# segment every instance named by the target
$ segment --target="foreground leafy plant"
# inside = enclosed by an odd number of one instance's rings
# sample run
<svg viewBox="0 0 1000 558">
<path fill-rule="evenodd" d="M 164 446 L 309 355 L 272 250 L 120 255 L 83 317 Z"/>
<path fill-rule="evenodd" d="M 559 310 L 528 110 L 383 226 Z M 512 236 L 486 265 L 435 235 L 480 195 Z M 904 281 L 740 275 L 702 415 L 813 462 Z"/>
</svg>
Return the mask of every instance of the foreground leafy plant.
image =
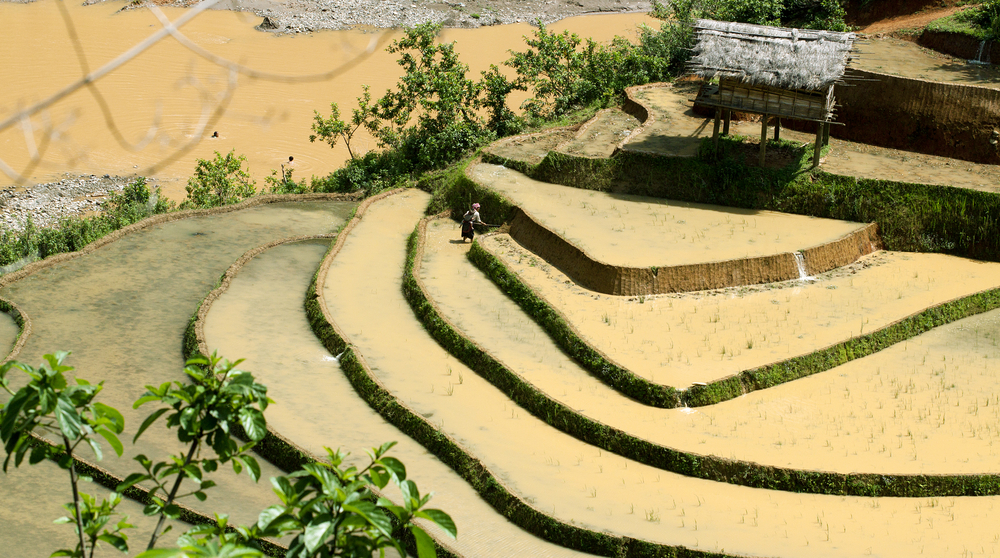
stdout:
<svg viewBox="0 0 1000 558">
<path fill-rule="evenodd" d="M 288 537 L 293 541 L 285 556 L 292 558 L 347 556 L 368 558 L 391 547 L 405 557 L 402 540 L 407 533 L 414 540 L 419 558 L 436 557 L 433 541 L 413 520 L 421 518 L 441 527 L 449 536 L 456 537 L 454 521 L 443 511 L 425 508 L 431 495 L 421 495 L 400 461 L 386 455 L 394 441 L 369 451 L 370 463 L 362 469 L 344 465 L 345 454 L 328 449 L 328 463 L 308 463 L 300 471 L 270 480 L 282 503 L 265 509 L 253 526 L 231 526 L 225 514 L 215 515 L 215 523 L 195 526 L 179 537 L 176 548 L 154 548 L 159 538 L 171 528 L 162 529 L 166 518 L 179 519 L 182 511 L 176 501 L 192 495 L 203 502 L 214 482 L 204 477 L 229 461 L 238 475 L 245 467 L 254 482 L 261 476 L 258 462 L 246 452 L 268 434 L 263 413 L 269 403 L 266 387 L 256 382 L 251 373 L 235 369 L 241 361 L 229 362 L 216 355 L 188 360 L 184 371 L 191 383 L 169 382 L 149 387 L 133 407 L 158 402 L 162 405 L 144 420 L 132 442 L 163 417 L 182 443 L 188 444 L 188 450 L 156 463 L 142 454 L 135 457 L 144 472 L 131 474 L 107 497 L 101 500 L 78 491 L 79 480 L 72 455 L 79 444 L 86 442 L 100 461 L 103 453 L 93 436 L 102 436 L 120 457 L 124 449 L 117 436 L 124 430 L 124 420 L 117 410 L 93 400 L 103 387 L 79 379 L 71 386 L 64 375 L 74 369 L 62 363 L 69 353 L 48 354 L 38 369 L 16 361 L 0 366 L 0 386 L 13 396 L 0 410 L 0 432 L 6 450 L 5 471 L 12 458 L 18 467 L 26 456 L 32 465 L 49 457 L 69 471 L 74 501 L 64 506 L 70 514 L 55 521 L 74 524 L 78 540 L 76 548 L 57 550 L 52 556 L 92 558 L 101 541 L 123 552 L 128 552 L 128 517 L 116 511 L 124 492 L 139 482 L 151 487 L 143 514 L 160 517 L 141 558 L 188 557 L 263 557 L 259 539 Z M 375 494 L 392 481 L 402 493 L 402 506 Z M 20 370 L 32 379 L 16 392 L 10 388 L 9 371 Z M 58 434 L 62 447 L 33 439 L 36 431 Z M 185 494 L 178 493 L 184 478 L 197 483 L 197 488 Z M 211 448 L 215 456 L 201 457 L 202 448 Z M 238 432 L 249 441 L 242 443 L 233 436 Z"/>
<path fill-rule="evenodd" d="M 122 455 L 123 447 L 118 438 L 124 427 L 124 420 L 118 410 L 93 400 L 103 387 L 103 382 L 95 385 L 78 378 L 75 385 L 68 384 L 65 374 L 74 368 L 62 364 L 69 352 L 60 352 L 45 355 L 45 361 L 37 368 L 15 361 L 8 362 L 0 367 L 0 387 L 13 397 L 0 410 L 0 436 L 7 454 L 2 467 L 6 473 L 12 457 L 16 468 L 20 466 L 25 456 L 29 454 L 29 464 L 35 464 L 49 457 L 69 473 L 73 502 L 66 505 L 72 515 L 63 522 L 75 522 L 79 541 L 75 550 L 61 550 L 55 555 L 81 557 L 85 556 L 89 547 L 91 557 L 99 539 L 118 547 L 125 546 L 125 538 L 115 531 L 99 534 L 115 505 L 96 504 L 93 498 L 85 495 L 82 499 L 78 489 L 79 478 L 72 455 L 80 444 L 85 443 L 90 446 L 99 461 L 103 452 L 93 436 L 100 436 L 107 441 L 118 455 Z M 29 376 L 30 381 L 16 392 L 11 389 L 8 375 L 11 370 L 18 370 Z M 57 435 L 62 447 L 34 442 L 32 434 L 37 432 Z"/>
</svg>

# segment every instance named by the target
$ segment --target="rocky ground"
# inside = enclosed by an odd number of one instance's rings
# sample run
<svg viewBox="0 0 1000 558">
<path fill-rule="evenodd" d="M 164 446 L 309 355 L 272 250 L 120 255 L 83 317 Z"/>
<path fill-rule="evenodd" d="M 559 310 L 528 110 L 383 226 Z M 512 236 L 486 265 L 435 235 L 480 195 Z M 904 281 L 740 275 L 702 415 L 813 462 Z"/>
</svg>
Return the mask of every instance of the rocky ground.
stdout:
<svg viewBox="0 0 1000 558">
<path fill-rule="evenodd" d="M 63 180 L 33 186 L 27 189 L 11 186 L 0 191 L 0 227 L 9 230 L 19 231 L 23 229 L 29 216 L 35 226 L 42 227 L 58 223 L 61 219 L 72 216 L 83 215 L 99 211 L 101 202 L 106 199 L 109 192 L 120 191 L 134 180 L 134 177 L 120 177 L 88 175 L 78 176 L 68 175 Z"/>
<path fill-rule="evenodd" d="M 550 23 L 566 17 L 594 13 L 606 13 L 647 11 L 651 10 L 651 1 L 645 0 L 219 0 L 224 8 L 252 12 L 262 17 L 261 30 L 283 33 L 298 33 L 322 30 L 364 27 L 385 28 L 412 26 L 429 21 L 442 24 L 447 27 L 475 27 L 522 22 L 536 22 Z M 191 0 L 173 0 L 170 5 L 191 5 Z"/>
</svg>

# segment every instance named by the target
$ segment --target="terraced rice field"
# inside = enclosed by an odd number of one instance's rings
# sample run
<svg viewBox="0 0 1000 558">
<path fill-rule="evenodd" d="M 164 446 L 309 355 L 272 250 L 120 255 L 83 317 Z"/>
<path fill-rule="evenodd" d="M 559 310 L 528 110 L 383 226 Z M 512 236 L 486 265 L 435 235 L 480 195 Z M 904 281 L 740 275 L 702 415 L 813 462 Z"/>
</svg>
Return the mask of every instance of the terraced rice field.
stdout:
<svg viewBox="0 0 1000 558">
<path fill-rule="evenodd" d="M 32 321 L 32 331 L 17 359 L 37 366 L 43 354 L 61 350 L 73 350 L 68 362 L 82 379 L 107 382 L 100 400 L 119 409 L 127 420 L 123 440 L 130 439 L 151 408 L 132 409 L 132 403 L 143 393 L 145 385 L 183 379 L 182 335 L 198 304 L 226 268 L 245 251 L 280 238 L 331 233 L 339 227 L 355 204 L 342 202 L 270 204 L 217 215 L 182 219 L 142 229 L 85 255 L 46 267 L 0 288 L 0 296 L 17 304 Z M 255 522 L 257 512 L 275 501 L 266 479 L 280 473 L 274 466 L 262 462 L 262 483 L 256 485 L 246 476 L 220 475 L 207 503 L 191 502 L 193 508 L 209 515 L 216 511 L 230 514 L 234 522 Z M 139 453 L 161 457 L 180 450 L 176 437 L 164 429 L 152 428 L 134 445 L 126 443 L 122 459 L 108 451 L 100 464 L 121 478 L 139 469 L 131 457 Z M 58 505 L 42 510 L 43 501 L 18 501 L 12 493 L 0 491 L 2 506 L 21 510 L 33 524 L 44 525 L 62 514 Z M 69 482 L 62 475 L 48 478 L 65 497 Z M 38 547 L 14 545 L 20 555 L 35 555 Z"/>
<path fill-rule="evenodd" d="M 1000 265 L 937 254 L 878 252 L 852 265 L 806 280 L 737 288 L 645 297 L 621 297 L 592 293 L 573 284 L 563 273 L 542 261 L 503 234 L 482 239 L 480 244 L 498 257 L 532 289 L 550 303 L 591 344 L 619 364 L 650 381 L 681 388 L 717 380 L 747 370 L 802 355 L 884 327 L 927 308 L 985 290 L 1000 287 Z"/>
<path fill-rule="evenodd" d="M 248 360 L 241 367 L 254 371 L 259 380 L 269 386 L 269 394 L 277 403 L 267 409 L 269 428 L 316 456 L 325 455 L 324 447 L 341 448 L 354 454 L 353 461 L 364 466 L 364 450 L 388 440 L 399 442 L 391 454 L 403 461 L 422 492 L 434 491 L 433 506 L 447 510 L 455 519 L 462 536 L 456 541 L 443 541 L 462 556 L 508 556 L 521 555 L 560 557 L 584 555 L 549 543 L 520 530 L 489 506 L 451 469 L 372 410 L 354 391 L 341 370 L 338 362 L 314 336 L 302 310 L 304 294 L 327 249 L 329 242 L 309 241 L 275 247 L 254 258 L 238 275 L 223 295 L 212 305 L 204 326 L 206 346 L 223 354 L 240 355 Z M 381 219 L 382 207 L 372 209 L 372 219 Z"/>
<path fill-rule="evenodd" d="M 76 257 L 43 263 L 24 275 L 0 278 L 0 297 L 16 304 L 31 321 L 31 332 L 17 358 L 36 363 L 45 352 L 67 348 L 82 378 L 109 381 L 103 400 L 123 410 L 132 429 L 146 413 L 130 409 L 143 385 L 181 378 L 183 334 L 201 301 L 205 302 L 193 327 L 202 349 L 245 360 L 242 366 L 270 387 L 269 430 L 292 449 L 317 457 L 328 447 L 344 447 L 360 462 L 363 450 L 391 439 L 417 485 L 457 520 L 459 539 L 438 541 L 457 557 L 645 556 L 682 550 L 737 556 L 968 556 L 1000 553 L 998 447 L 1000 404 L 994 381 L 1000 370 L 1000 308 L 995 310 L 1000 265 L 943 255 L 878 251 L 832 271 L 783 282 L 661 295 L 613 296 L 587 290 L 505 234 L 487 234 L 466 245 L 454 221 L 423 217 L 431 195 L 410 189 L 369 200 L 337 237 L 354 204 L 332 201 L 271 204 L 151 225 Z M 844 238 L 867 224 L 603 194 L 537 182 L 502 167 L 478 164 L 469 173 L 593 258 L 617 265 L 654 268 L 787 254 Z M 25 556 L 64 540 L 68 530 L 49 526 L 65 496 L 64 480 L 47 464 L 0 478 L 1 543 Z M 623 113 L 608 110 L 583 127 L 502 140 L 491 152 L 538 163 L 551 148 L 597 158 L 633 126 Z M 218 474 L 219 486 L 198 512 L 224 511 L 245 524 L 274 500 L 267 485 Z M 122 459 L 107 458 L 102 465 L 122 477 L 132 471 L 130 455 L 176 450 L 176 442 L 153 430 Z M 620 377 L 673 394 L 675 399 L 651 403 L 622 391 Z M 639 96 L 650 102 L 681 103 L 677 89 L 649 87 Z M 0 314 L 0 348 L 13 346 L 19 330 L 9 317 Z M 782 381 L 747 388 L 746 377 L 780 369 L 790 373 Z M 632 141 L 673 149 L 654 125 Z M 714 401 L 677 405 L 718 386 L 735 386 Z M 592 352 L 576 361 L 564 352 L 565 336 Z M 520 305 L 508 295 L 522 285 L 540 299 Z M 788 381 L 810 357 L 824 361 L 818 369 Z M 544 328 L 560 319 L 569 327 L 554 337 Z M 691 141 L 704 131 L 694 127 L 675 137 Z M 264 461 L 264 478 L 282 471 Z"/>
<path fill-rule="evenodd" d="M 420 274 L 429 296 L 437 303 L 444 317 L 496 358 L 552 398 L 590 418 L 643 439 L 686 452 L 796 469 L 893 474 L 973 474 L 991 470 L 998 456 L 994 443 L 1000 407 L 991 382 L 1000 369 L 997 335 L 1000 310 L 950 324 L 832 370 L 715 405 L 698 408 L 655 409 L 623 396 L 594 377 L 563 353 L 547 334 L 447 241 L 455 236 L 455 224 L 445 219 L 430 222 Z M 706 307 L 754 299 L 734 292 L 710 297 L 690 296 L 694 316 L 708 315 Z M 577 318 L 594 314 L 593 299 L 578 291 L 570 303 L 590 309 L 572 315 Z M 811 306 L 808 296 L 800 292 L 789 306 L 802 310 Z M 823 278 L 812 284 L 785 286 L 785 290 L 825 289 Z M 700 319 L 701 329 L 710 331 L 733 316 L 716 321 Z M 640 322 L 636 327 L 655 333 L 664 331 L 662 324 Z M 797 330 L 792 321 L 782 322 L 771 335 Z M 664 303 L 663 296 L 646 299 L 645 305 Z M 823 346 L 813 335 L 802 346 Z M 694 368 L 709 368 L 711 359 L 703 359 Z M 678 304 L 662 314 L 686 311 Z M 565 282 L 552 279 L 550 287 L 566 287 Z M 773 290 L 762 293 L 772 297 L 783 291 Z M 484 307 L 489 311 L 469 311 L 469 307 Z M 763 310 L 776 306 L 764 299 Z M 483 244 L 493 243 L 497 237 L 488 237 Z M 801 331 L 814 331 L 800 323 Z M 688 297 L 671 297 L 675 303 Z M 669 363 L 655 369 L 670 369 Z"/>
<path fill-rule="evenodd" d="M 796 251 L 830 242 L 863 228 L 864 224 L 764 211 L 742 210 L 702 204 L 677 202 L 645 197 L 590 191 L 534 180 L 517 171 L 490 164 L 477 164 L 468 173 L 475 181 L 500 193 L 547 228 L 578 247 L 595 260 L 613 265 L 636 267 L 673 266 L 764 256 Z"/>
</svg>

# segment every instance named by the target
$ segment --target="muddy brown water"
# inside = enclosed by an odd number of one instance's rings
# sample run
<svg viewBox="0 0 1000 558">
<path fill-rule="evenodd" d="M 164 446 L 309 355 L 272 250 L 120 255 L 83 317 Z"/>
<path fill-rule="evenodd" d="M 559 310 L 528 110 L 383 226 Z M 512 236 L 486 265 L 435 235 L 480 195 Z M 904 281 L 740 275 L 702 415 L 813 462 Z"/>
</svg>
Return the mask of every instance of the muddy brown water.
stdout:
<svg viewBox="0 0 1000 558">
<path fill-rule="evenodd" d="M 420 326 L 402 296 L 400 286 L 406 239 L 423 209 L 416 201 L 374 206 L 334 260 L 324 287 L 330 314 L 393 395 L 430 421 L 482 462 L 515 493 L 549 516 L 590 529 L 705 550 L 760 556 L 856 556 L 860 555 L 909 556 L 920 554 L 960 556 L 971 548 L 984 553 L 997 552 L 998 530 L 988 518 L 999 498 L 874 499 L 797 494 L 748 488 L 694 479 L 660 471 L 601 451 L 557 431 L 539 421 L 442 350 Z M 488 304 L 474 294 L 465 312 L 491 312 Z M 351 297 L 336 296 L 341 292 L 357 293 Z M 369 257 L 375 246 L 379 257 Z"/>
<path fill-rule="evenodd" d="M 242 366 L 253 371 L 269 387 L 269 395 L 277 402 L 267 409 L 268 426 L 316 456 L 326 456 L 324 447 L 340 448 L 353 454 L 349 461 L 361 466 L 367 465 L 364 451 L 389 440 L 398 442 L 390 453 L 405 463 L 409 477 L 416 482 L 422 493 L 434 492 L 431 507 L 445 509 L 458 525 L 459 539 L 453 541 L 442 534 L 441 539 L 462 556 L 583 556 L 534 537 L 509 522 L 483 501 L 467 483 L 413 440 L 387 422 L 358 397 L 335 361 L 313 334 L 302 308 L 305 292 L 329 244 L 324 242 L 303 242 L 275 247 L 254 258 L 235 278 L 226 292 L 212 305 L 204 326 L 207 345 L 228 354 L 239 354 L 248 360 Z M 351 295 L 339 291 L 337 297 Z"/>
<path fill-rule="evenodd" d="M 652 409 L 623 396 L 596 379 L 560 351 L 547 334 L 464 257 L 466 250 L 449 243 L 457 234 L 456 224 L 448 219 L 430 222 L 420 274 L 430 298 L 458 329 L 544 393 L 586 416 L 651 442 L 685 451 L 790 468 L 843 472 L 973 474 L 994 470 L 998 452 L 994 445 L 1000 404 L 989 381 L 1000 371 L 997 337 L 1000 332 L 1000 310 L 941 327 L 871 356 L 813 376 L 713 406 L 690 409 Z M 635 326 L 650 328 L 663 343 L 685 344 L 652 323 Z M 646 351 L 656 351 L 652 336 L 644 336 Z M 711 299 L 700 299 L 701 304 L 712 305 Z"/>
<path fill-rule="evenodd" d="M 43 354 L 59 350 L 73 351 L 67 362 L 76 368 L 75 374 L 94 382 L 107 381 L 98 399 L 120 410 L 127 421 L 123 440 L 130 440 L 142 420 L 155 409 L 151 404 L 134 411 L 131 404 L 144 392 L 144 385 L 186 380 L 183 374 L 182 336 L 192 313 L 226 268 L 245 251 L 275 239 L 333 232 L 356 205 L 347 201 L 273 204 L 207 217 L 188 218 L 144 229 L 88 254 L 39 271 L 0 290 L 0 295 L 18 304 L 33 321 L 33 331 L 17 359 L 37 366 Z M 262 482 L 255 486 L 246 475 L 237 477 L 223 470 L 213 478 L 220 486 L 210 491 L 207 503 L 190 502 L 191 507 L 210 514 L 215 511 L 230 513 L 234 522 L 254 522 L 258 511 L 275 502 L 266 479 L 280 471 L 262 461 Z M 126 455 L 119 459 L 107 450 L 102 466 L 123 477 L 139 468 L 130 458 L 140 452 L 157 459 L 182 449 L 162 424 L 149 429 L 135 446 L 126 442 Z M 234 360 L 242 355 L 224 355 Z"/>
<path fill-rule="evenodd" d="M 58 549 L 73 549 L 77 541 L 73 525 L 52 524 L 54 520 L 69 515 L 63 505 L 73 501 L 67 472 L 47 460 L 31 466 L 26 463 L 15 469 L 12 463 L 6 474 L 0 474 L 0 537 L 0 547 L 4 556 L 47 556 Z M 117 506 L 117 511 L 128 518 L 128 522 L 136 527 L 125 531 L 128 538 L 129 552 L 123 554 L 102 542 L 95 556 L 135 556 L 145 550 L 150 535 L 155 527 L 158 518 L 143 516 L 141 504 L 126 498 Z M 168 520 L 167 525 L 173 526 L 173 531 L 163 536 L 161 546 L 172 545 L 179 535 L 191 525 Z M 111 492 L 102 486 L 86 482 L 80 482 L 80 492 L 104 499 Z M 114 524 L 122 517 L 116 517 L 110 524 Z"/>
<path fill-rule="evenodd" d="M 98 82 L 97 89 L 108 101 L 111 116 L 127 144 L 139 144 L 155 123 L 155 133 L 147 148 L 136 151 L 122 147 L 109 131 L 95 98 L 85 89 L 61 100 L 32 122 L 39 127 L 48 123 L 58 131 L 54 142 L 45 144 L 42 132 L 34 134 L 44 162 L 29 172 L 31 180 L 43 182 L 60 178 L 63 172 L 128 175 L 135 172 L 167 180 L 163 190 L 173 199 L 184 198 L 184 181 L 193 171 L 197 158 L 211 158 L 214 151 L 244 153 L 258 183 L 293 155 L 296 178 L 328 174 L 349 157 L 345 147 L 308 142 L 314 109 L 328 115 L 331 102 L 338 102 L 343 115 L 349 116 L 366 83 L 376 98 L 395 83 L 401 71 L 394 56 L 378 46 L 370 58 L 346 73 L 324 81 L 294 83 L 241 77 L 221 119 L 197 135 L 205 107 L 212 111 L 227 88 L 229 73 L 186 50 L 175 40 L 168 38 Z M 251 14 L 220 10 L 203 13 L 181 29 L 190 40 L 215 54 L 261 71 L 290 76 L 305 76 L 326 73 L 365 52 L 373 40 L 399 37 L 399 32 L 330 31 L 298 36 L 276 36 L 253 29 L 261 20 Z M 7 25 L 0 51 L 7 73 L 19 76 L 0 91 L 0 119 L 63 88 L 82 74 L 55 0 L 27 3 L 0 2 L 0 17 Z M 153 33 L 160 24 L 147 9 L 116 13 L 122 2 L 106 2 L 91 6 L 67 4 L 91 70 L 99 67 Z M 524 50 L 522 36 L 533 33 L 528 23 L 472 29 L 444 30 L 441 40 L 456 41 L 462 60 L 470 65 L 470 77 L 509 58 L 508 49 Z M 603 42 L 617 35 L 633 37 L 638 23 L 657 24 L 643 13 L 574 17 L 550 25 L 551 30 L 567 29 Z M 5 162 L 21 173 L 30 166 L 24 131 L 16 127 L 0 134 L 0 151 Z M 375 142 L 361 130 L 352 145 L 356 154 L 376 148 Z M 163 164 L 162 159 L 194 139 L 197 143 L 189 152 Z M 183 10 L 164 8 L 168 18 L 177 19 Z M 524 98 L 519 96 L 510 102 L 515 109 Z"/>
<path fill-rule="evenodd" d="M 864 224 L 766 211 L 741 209 L 587 190 L 534 180 L 517 171 L 500 166 L 480 163 L 470 170 L 470 176 L 480 184 L 495 190 L 528 213 L 541 224 L 581 249 L 594 259 L 608 264 L 634 267 L 671 266 L 748 258 L 791 252 L 828 243 L 862 228 Z"/>
<path fill-rule="evenodd" d="M 578 287 L 561 272 L 538 259 L 504 234 L 481 238 L 481 244 L 495 254 L 533 290 L 555 307 L 588 342 L 625 368 L 651 381 L 684 389 L 696 382 L 711 382 L 739 372 L 808 353 L 878 329 L 930 306 L 1000 286 L 1000 265 L 937 254 L 900 253 L 880 251 L 846 267 L 817 277 L 815 281 L 795 281 L 759 286 L 646 297 L 622 297 L 599 294 Z"/>
<path fill-rule="evenodd" d="M 6 358 L 10 353 L 14 346 L 18 337 L 20 330 L 13 318 L 8 314 L 0 312 L 0 354 L 5 355 L 1 358 Z"/>
</svg>

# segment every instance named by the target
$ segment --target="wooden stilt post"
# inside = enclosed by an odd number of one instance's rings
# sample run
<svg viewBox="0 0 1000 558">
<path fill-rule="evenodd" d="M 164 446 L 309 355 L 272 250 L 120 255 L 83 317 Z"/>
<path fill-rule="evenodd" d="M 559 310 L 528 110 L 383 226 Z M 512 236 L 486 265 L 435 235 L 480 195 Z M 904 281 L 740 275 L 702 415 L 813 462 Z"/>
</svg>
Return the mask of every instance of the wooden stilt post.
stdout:
<svg viewBox="0 0 1000 558">
<path fill-rule="evenodd" d="M 774 129 L 774 140 L 779 140 L 780 138 L 781 123 L 780 118 L 776 118 L 776 121 Z"/>
<path fill-rule="evenodd" d="M 761 126 L 760 147 L 759 164 L 762 168 L 765 163 L 765 155 L 767 136 L 767 123 L 768 115 L 764 114 L 766 115 L 762 115 Z"/>
<path fill-rule="evenodd" d="M 824 126 L 823 145 L 829 145 L 830 134 L 830 130 L 831 126 L 830 122 L 824 122 Z"/>
<path fill-rule="evenodd" d="M 724 112 L 724 119 L 723 130 L 722 134 L 725 136 L 728 136 L 730 132 L 730 125 L 732 113 L 732 109 L 726 109 Z"/>
<path fill-rule="evenodd" d="M 819 122 L 817 132 L 814 148 L 813 163 L 814 168 L 819 166 L 820 160 L 821 150 L 823 142 L 823 134 L 825 127 L 825 122 Z"/>
<path fill-rule="evenodd" d="M 717 108 L 715 112 L 713 134 L 713 149 L 716 155 L 718 155 L 718 146 L 719 141 L 720 121 L 722 112 L 721 108 Z"/>
</svg>

